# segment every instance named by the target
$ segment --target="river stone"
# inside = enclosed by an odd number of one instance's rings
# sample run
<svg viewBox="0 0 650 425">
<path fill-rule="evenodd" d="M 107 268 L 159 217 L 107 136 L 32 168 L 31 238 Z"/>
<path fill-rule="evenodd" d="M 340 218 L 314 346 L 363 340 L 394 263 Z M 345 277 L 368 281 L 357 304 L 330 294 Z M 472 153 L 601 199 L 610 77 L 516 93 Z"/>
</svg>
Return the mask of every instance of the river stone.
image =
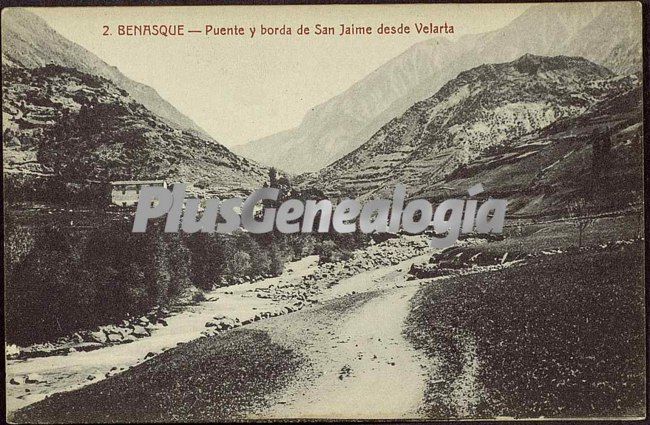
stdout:
<svg viewBox="0 0 650 425">
<path fill-rule="evenodd" d="M 140 337 L 150 336 L 149 335 L 149 333 L 146 328 L 142 327 L 144 326 L 135 325 L 133 329 L 132 335 L 139 338 Z"/>
<path fill-rule="evenodd" d="M 13 344 L 7 344 L 5 349 L 6 357 L 9 359 L 17 357 L 20 353 L 20 350 L 17 345 Z"/>
<path fill-rule="evenodd" d="M 28 374 L 25 378 L 25 383 L 29 384 L 33 384 L 43 382 L 45 382 L 41 375 L 33 373 L 32 374 Z"/>
<path fill-rule="evenodd" d="M 117 333 L 112 333 L 107 335 L 107 338 L 109 342 L 118 342 L 122 341 L 123 337 L 121 334 Z"/>
<path fill-rule="evenodd" d="M 105 333 L 101 331 L 98 331 L 94 332 L 90 332 L 89 337 L 89 338 L 91 342 L 104 343 L 107 341 L 107 337 Z"/>
</svg>

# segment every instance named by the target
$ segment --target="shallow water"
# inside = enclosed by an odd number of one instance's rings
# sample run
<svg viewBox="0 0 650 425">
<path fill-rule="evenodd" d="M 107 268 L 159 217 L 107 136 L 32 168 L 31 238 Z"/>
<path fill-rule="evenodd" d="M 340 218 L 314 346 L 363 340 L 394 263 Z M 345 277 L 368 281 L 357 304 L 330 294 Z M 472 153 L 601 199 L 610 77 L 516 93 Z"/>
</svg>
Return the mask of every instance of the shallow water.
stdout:
<svg viewBox="0 0 650 425">
<path fill-rule="evenodd" d="M 206 294 L 208 301 L 189 307 L 177 314 L 166 318 L 168 326 L 158 325 L 151 336 L 139 339 L 131 343 L 109 346 L 87 352 L 75 352 L 65 355 L 32 358 L 23 360 L 10 360 L 6 362 L 7 411 L 10 412 L 40 400 L 54 393 L 71 390 L 104 379 L 106 374 L 118 372 L 143 362 L 148 353 L 159 353 L 182 343 L 201 337 L 201 332 L 207 329 L 204 324 L 218 314 L 242 320 L 250 319 L 258 313 L 283 306 L 283 302 L 269 299 L 257 298 L 253 291 L 257 288 L 263 288 L 289 282 L 299 282 L 301 277 L 314 272 L 317 268 L 318 256 L 311 256 L 287 264 L 286 271 L 281 276 L 217 289 Z M 16 385 L 8 383 L 15 376 L 19 382 L 23 381 L 22 377 L 29 374 L 38 374 L 44 382 Z M 95 376 L 94 380 L 89 380 L 88 376 Z"/>
</svg>

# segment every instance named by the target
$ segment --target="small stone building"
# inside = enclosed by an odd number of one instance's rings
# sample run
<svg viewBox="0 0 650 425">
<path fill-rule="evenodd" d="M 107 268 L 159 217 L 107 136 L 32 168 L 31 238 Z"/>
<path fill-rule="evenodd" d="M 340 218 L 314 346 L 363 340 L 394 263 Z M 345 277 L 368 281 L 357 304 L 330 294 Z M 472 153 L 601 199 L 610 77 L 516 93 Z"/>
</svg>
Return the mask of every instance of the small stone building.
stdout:
<svg viewBox="0 0 650 425">
<path fill-rule="evenodd" d="M 111 192 L 111 198 L 112 204 L 122 207 L 128 207 L 137 205 L 141 188 L 151 186 L 158 186 L 167 188 L 167 183 L 163 180 L 135 180 L 131 181 L 117 181 L 111 182 L 112 189 Z"/>
</svg>

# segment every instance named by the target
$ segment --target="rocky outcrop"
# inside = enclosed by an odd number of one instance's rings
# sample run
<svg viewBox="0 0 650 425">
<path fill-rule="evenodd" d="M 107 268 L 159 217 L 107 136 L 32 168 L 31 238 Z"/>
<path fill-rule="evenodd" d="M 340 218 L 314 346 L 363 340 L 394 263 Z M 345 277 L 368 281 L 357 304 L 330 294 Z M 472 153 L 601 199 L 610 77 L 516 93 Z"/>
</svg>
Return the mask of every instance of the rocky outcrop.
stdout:
<svg viewBox="0 0 650 425">
<path fill-rule="evenodd" d="M 530 254 L 515 252 L 507 252 L 502 255 L 491 254 L 489 251 L 478 248 L 462 246 L 463 247 L 452 247 L 432 255 L 427 264 L 413 264 L 409 270 L 409 274 L 414 278 L 420 279 L 436 277 L 454 274 L 459 272 L 478 267 L 505 265 L 517 261 L 525 260 Z"/>
</svg>

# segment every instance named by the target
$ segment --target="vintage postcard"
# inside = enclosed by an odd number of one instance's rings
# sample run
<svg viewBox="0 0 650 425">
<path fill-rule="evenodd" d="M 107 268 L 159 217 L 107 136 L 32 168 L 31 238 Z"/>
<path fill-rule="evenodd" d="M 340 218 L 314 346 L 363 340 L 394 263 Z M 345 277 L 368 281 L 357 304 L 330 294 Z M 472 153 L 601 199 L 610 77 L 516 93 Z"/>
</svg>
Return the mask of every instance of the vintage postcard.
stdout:
<svg viewBox="0 0 650 425">
<path fill-rule="evenodd" d="M 646 416 L 646 354 L 642 4 L 627 1 L 576 3 L 415 4 L 104 7 L 8 7 L 1 10 L 6 419 L 13 423 L 195 422 L 258 420 L 640 419 Z"/>
</svg>

